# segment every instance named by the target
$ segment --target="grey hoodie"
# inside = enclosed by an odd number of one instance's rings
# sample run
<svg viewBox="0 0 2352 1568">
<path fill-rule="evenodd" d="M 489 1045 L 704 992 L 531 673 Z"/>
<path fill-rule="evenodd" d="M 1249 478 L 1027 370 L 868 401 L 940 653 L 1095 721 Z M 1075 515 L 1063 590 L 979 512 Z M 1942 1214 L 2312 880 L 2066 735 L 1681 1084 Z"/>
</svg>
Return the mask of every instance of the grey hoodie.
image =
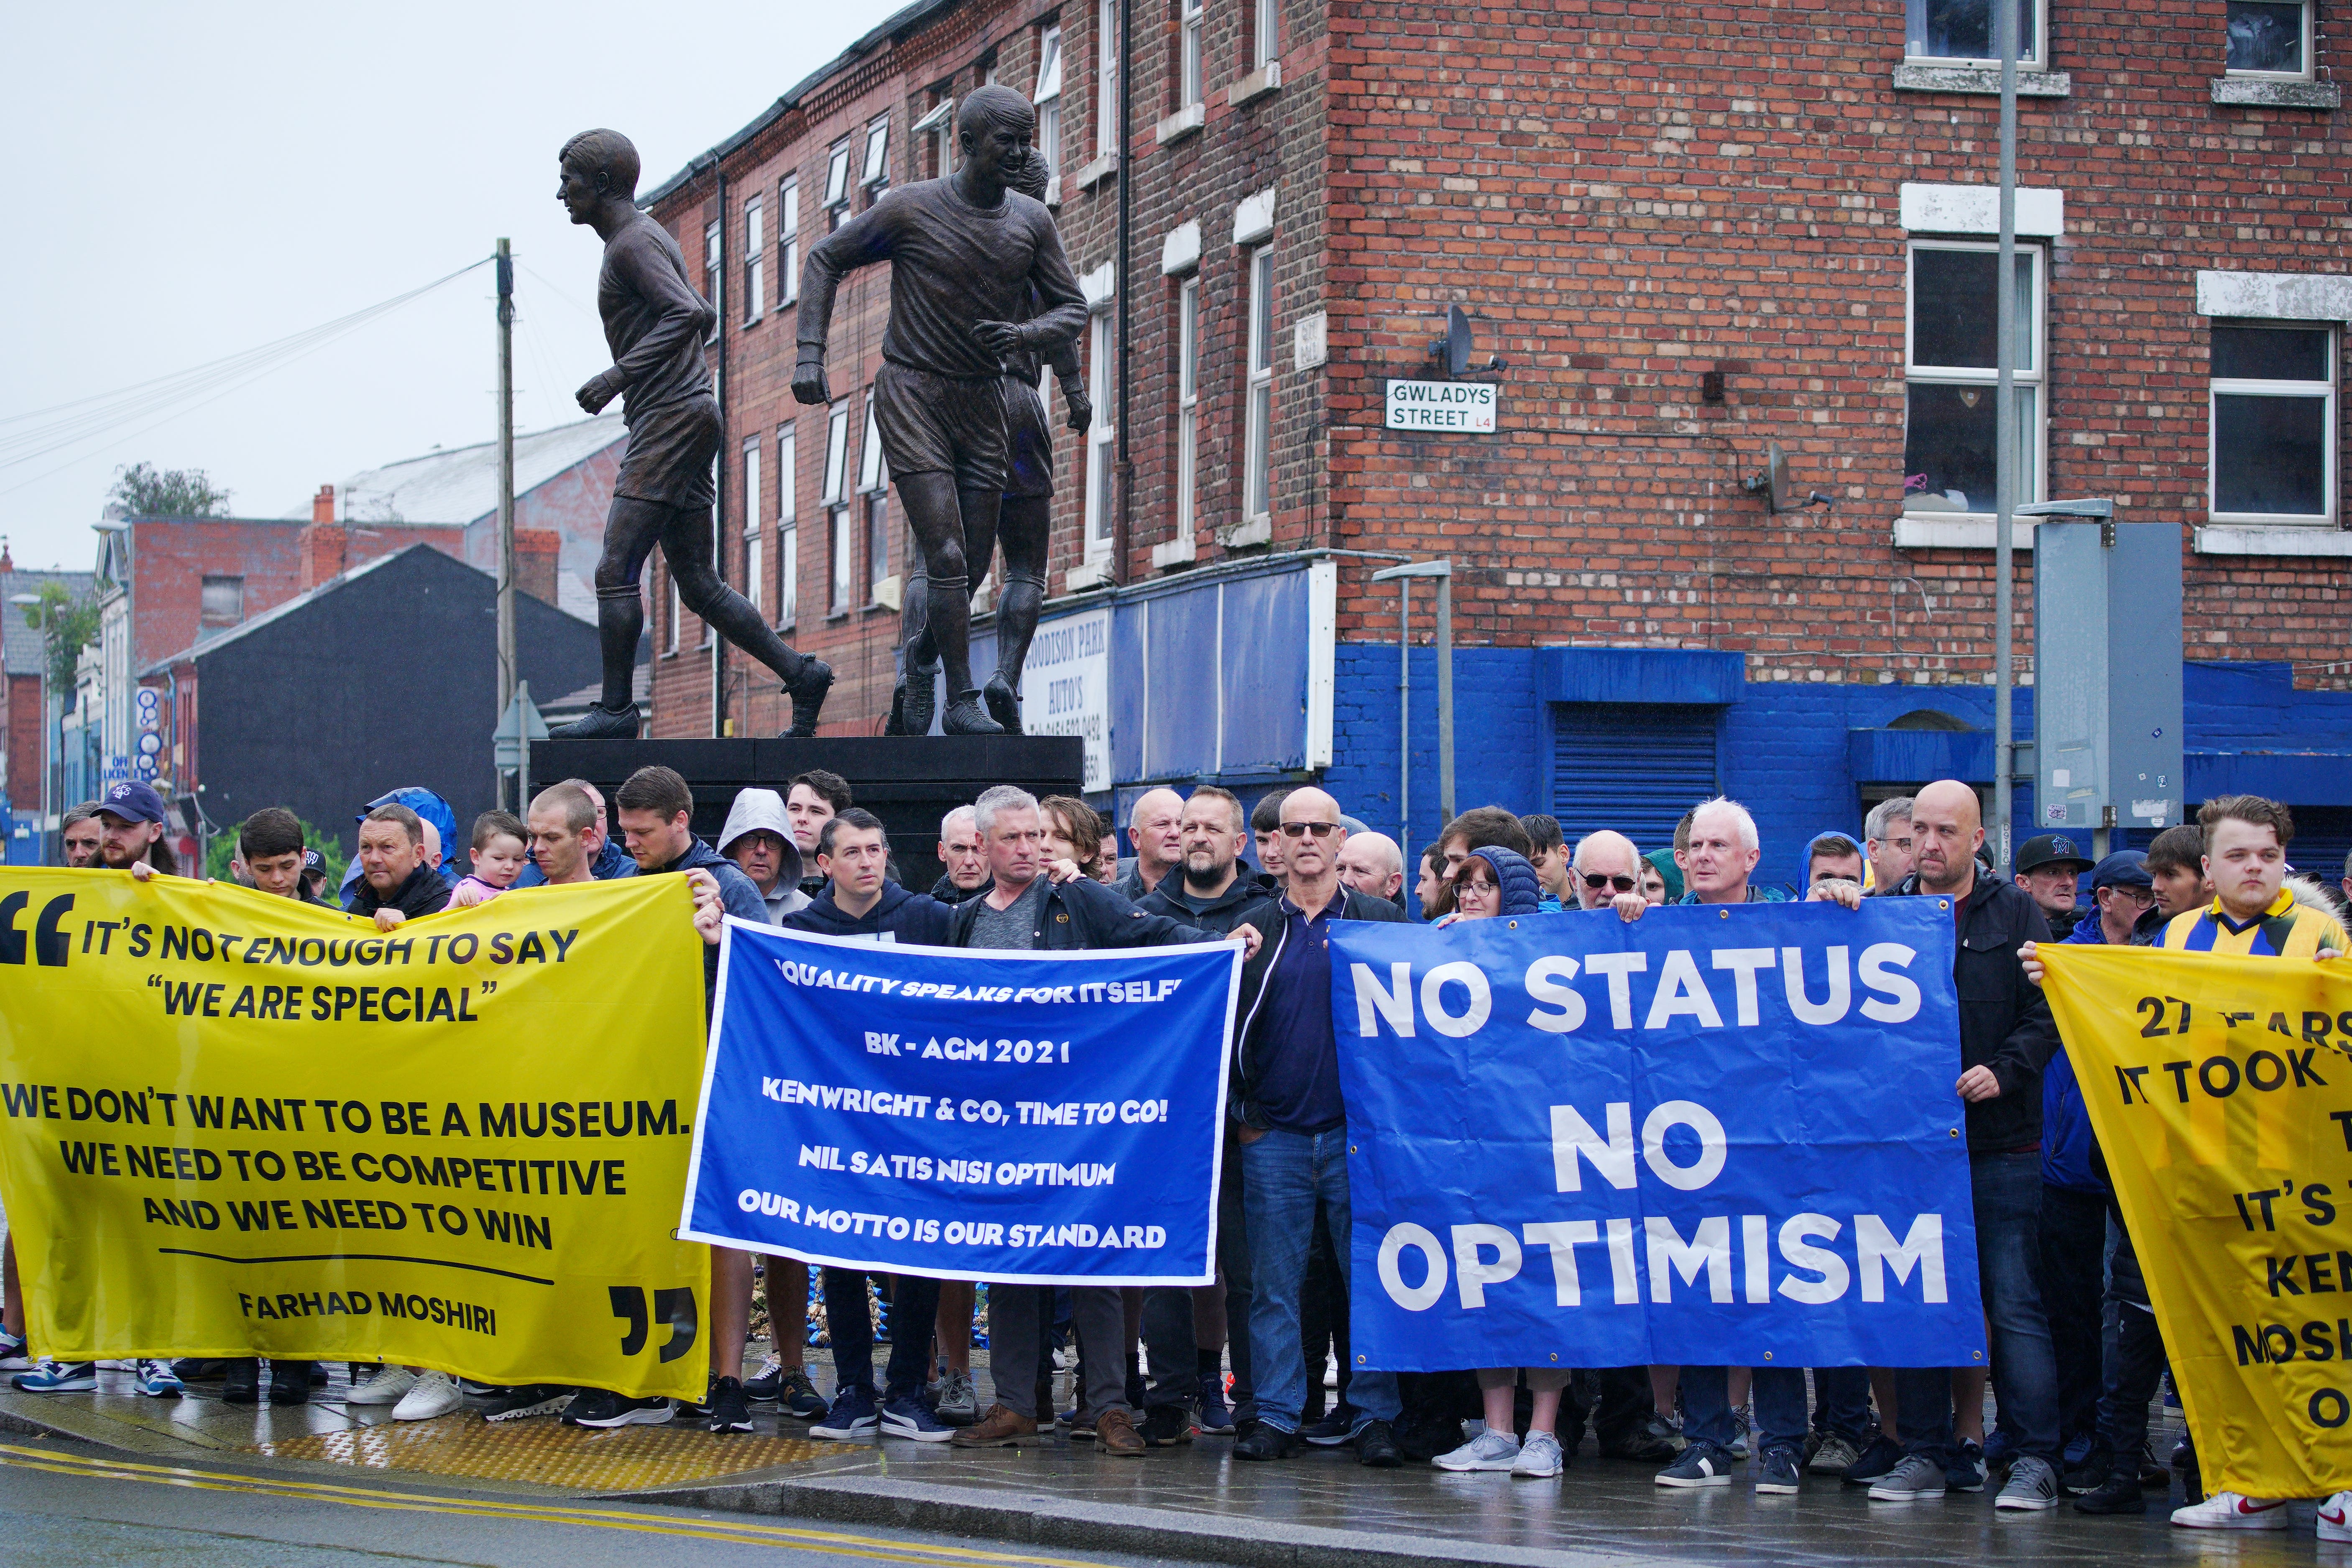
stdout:
<svg viewBox="0 0 2352 1568">
<path fill-rule="evenodd" d="M 779 836 L 785 847 L 775 890 L 763 893 L 771 925 L 782 925 L 784 917 L 808 907 L 812 899 L 799 888 L 804 870 L 782 797 L 772 789 L 744 788 L 735 797 L 719 840 L 719 854 L 729 857 L 736 841 L 749 833 L 764 830 Z"/>
</svg>

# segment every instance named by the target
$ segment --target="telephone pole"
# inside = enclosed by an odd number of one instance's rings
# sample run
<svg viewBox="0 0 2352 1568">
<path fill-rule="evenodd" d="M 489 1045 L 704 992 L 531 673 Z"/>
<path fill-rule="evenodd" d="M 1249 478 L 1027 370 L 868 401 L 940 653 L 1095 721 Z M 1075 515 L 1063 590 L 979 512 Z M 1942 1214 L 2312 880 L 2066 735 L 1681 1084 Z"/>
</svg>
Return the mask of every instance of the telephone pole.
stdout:
<svg viewBox="0 0 2352 1568">
<path fill-rule="evenodd" d="M 514 408 L 512 367 L 513 268 L 509 238 L 499 238 L 496 250 L 499 392 L 499 479 L 498 509 L 499 544 L 497 644 L 499 712 L 503 714 L 513 700 L 517 687 L 516 607 L 517 561 L 514 510 Z M 505 790 L 502 779 L 498 795 L 503 800 Z M 517 801 L 518 812 L 527 803 Z"/>
</svg>

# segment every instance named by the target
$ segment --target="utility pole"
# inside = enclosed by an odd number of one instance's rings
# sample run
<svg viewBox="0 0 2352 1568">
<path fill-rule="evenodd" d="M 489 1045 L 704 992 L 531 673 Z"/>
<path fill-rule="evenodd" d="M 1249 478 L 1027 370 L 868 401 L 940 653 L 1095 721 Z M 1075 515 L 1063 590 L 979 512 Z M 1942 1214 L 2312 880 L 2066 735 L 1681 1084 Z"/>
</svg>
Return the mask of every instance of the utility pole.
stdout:
<svg viewBox="0 0 2352 1568">
<path fill-rule="evenodd" d="M 1998 872 L 2007 876 L 2013 853 L 2012 796 L 2014 763 L 2012 609 L 2014 508 L 2017 500 L 2019 434 L 2015 397 L 2016 343 L 2015 215 L 2017 117 L 2018 16 L 2021 0 L 1993 0 L 1997 47 L 2000 55 L 1997 279 L 1996 283 L 1997 382 L 1995 476 L 1996 506 L 1995 788 L 1995 862 Z"/>
<path fill-rule="evenodd" d="M 1115 585 L 1127 583 L 1132 535 L 1133 470 L 1129 436 L 1129 314 L 1132 195 L 1133 173 L 1125 166 L 1132 144 L 1132 60 L 1130 52 L 1132 0 L 1121 0 L 1118 9 L 1118 142 L 1115 296 L 1117 331 L 1115 466 L 1117 482 L 1112 580 Z"/>
<path fill-rule="evenodd" d="M 499 544 L 497 642 L 499 681 L 499 710 L 502 714 L 514 699 L 518 680 L 516 627 L 517 559 L 514 510 L 514 408 L 512 367 L 513 267 L 509 238 L 497 240 L 496 256 L 499 386 L 499 475 L 498 512 Z M 498 794 L 503 801 L 505 791 L 501 779 Z"/>
</svg>

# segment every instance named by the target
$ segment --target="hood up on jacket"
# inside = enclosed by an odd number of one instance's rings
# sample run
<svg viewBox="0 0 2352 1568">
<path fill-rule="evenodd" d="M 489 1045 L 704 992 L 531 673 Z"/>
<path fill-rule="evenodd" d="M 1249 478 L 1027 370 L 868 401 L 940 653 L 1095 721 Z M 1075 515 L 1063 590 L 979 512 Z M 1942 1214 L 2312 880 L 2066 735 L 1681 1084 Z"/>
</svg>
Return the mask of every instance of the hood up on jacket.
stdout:
<svg viewBox="0 0 2352 1568">
<path fill-rule="evenodd" d="M 1865 876 L 1868 868 L 1864 839 L 1855 833 L 1844 830 L 1831 830 L 1814 835 L 1807 843 L 1800 859 L 1799 875 L 1793 885 L 1795 898 L 1801 902 L 1810 891 L 1810 878 L 1812 862 L 1818 847 L 1825 840 L 1832 838 L 1843 839 L 1853 847 L 1854 852 L 1864 857 Z"/>
<path fill-rule="evenodd" d="M 1544 891 L 1539 879 L 1529 861 L 1514 851 L 1498 847 L 1483 847 L 1470 851 L 1472 856 L 1485 860 L 1493 873 L 1500 894 L 1499 916 L 1530 915 L 1538 912 Z"/>
<path fill-rule="evenodd" d="M 1642 858 L 1659 872 L 1664 884 L 1666 904 L 1678 903 L 1685 891 L 1682 870 L 1674 858 L 1674 851 L 1670 848 L 1651 851 Z"/>
<path fill-rule="evenodd" d="M 719 854 L 732 858 L 730 850 L 737 840 L 753 831 L 768 831 L 781 837 L 784 847 L 778 886 L 798 885 L 806 874 L 782 795 L 771 789 L 745 788 L 735 796 L 717 846 Z"/>
</svg>

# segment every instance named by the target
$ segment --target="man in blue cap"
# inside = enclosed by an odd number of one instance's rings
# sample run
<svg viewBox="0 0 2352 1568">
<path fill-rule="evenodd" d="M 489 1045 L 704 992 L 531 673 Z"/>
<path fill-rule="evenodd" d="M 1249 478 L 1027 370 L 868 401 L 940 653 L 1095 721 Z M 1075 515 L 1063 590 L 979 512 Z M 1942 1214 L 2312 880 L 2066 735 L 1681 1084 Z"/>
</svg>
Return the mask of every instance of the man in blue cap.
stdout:
<svg viewBox="0 0 2352 1568">
<path fill-rule="evenodd" d="M 141 861 L 165 874 L 177 874 L 177 859 L 166 840 L 168 810 L 158 792 L 144 783 L 126 781 L 109 785 L 100 800 L 97 816 L 102 832 L 99 863 L 108 868 L 125 869 Z"/>
</svg>

